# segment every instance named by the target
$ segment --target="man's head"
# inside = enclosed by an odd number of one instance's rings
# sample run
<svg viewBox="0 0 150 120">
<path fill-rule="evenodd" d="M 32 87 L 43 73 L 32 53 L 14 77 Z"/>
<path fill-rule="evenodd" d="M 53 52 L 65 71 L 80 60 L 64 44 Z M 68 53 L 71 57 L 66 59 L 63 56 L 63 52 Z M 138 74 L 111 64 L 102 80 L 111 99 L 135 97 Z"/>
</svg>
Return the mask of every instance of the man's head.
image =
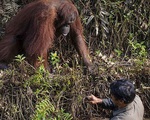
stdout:
<svg viewBox="0 0 150 120">
<path fill-rule="evenodd" d="M 120 79 L 122 80 L 117 80 L 112 83 L 111 82 L 110 88 L 110 92 L 112 96 L 112 99 L 115 104 L 121 104 L 119 103 L 128 104 L 130 103 L 134 100 L 135 96 L 135 90 L 134 86 L 130 81 L 125 79 Z"/>
</svg>

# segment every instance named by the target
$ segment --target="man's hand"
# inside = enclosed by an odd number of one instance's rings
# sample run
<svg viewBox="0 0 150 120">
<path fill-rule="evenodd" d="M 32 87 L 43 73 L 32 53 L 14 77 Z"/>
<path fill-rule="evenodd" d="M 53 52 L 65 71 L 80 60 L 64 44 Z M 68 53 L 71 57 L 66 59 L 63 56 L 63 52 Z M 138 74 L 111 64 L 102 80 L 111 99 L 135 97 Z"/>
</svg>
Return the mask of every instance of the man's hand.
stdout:
<svg viewBox="0 0 150 120">
<path fill-rule="evenodd" d="M 87 96 L 86 99 L 87 101 L 93 104 L 102 103 L 102 99 L 98 98 L 93 95 L 89 95 L 91 96 Z"/>
</svg>

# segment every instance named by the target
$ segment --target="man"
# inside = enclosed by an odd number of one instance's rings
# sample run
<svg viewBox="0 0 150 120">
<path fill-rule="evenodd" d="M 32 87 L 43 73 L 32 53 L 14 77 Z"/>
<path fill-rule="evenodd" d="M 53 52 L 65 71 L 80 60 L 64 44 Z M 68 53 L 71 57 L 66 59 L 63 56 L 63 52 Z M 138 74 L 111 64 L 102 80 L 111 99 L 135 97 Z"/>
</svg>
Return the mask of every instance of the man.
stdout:
<svg viewBox="0 0 150 120">
<path fill-rule="evenodd" d="M 111 120 L 143 120 L 144 108 L 142 102 L 140 98 L 135 92 L 134 85 L 128 80 L 123 79 L 121 80 L 117 80 L 112 83 L 111 82 L 110 89 L 111 98 L 103 99 L 98 98 L 93 95 L 87 96 L 88 101 L 93 104 L 100 104 L 100 106 L 104 108 L 114 110 L 112 111 L 112 115 L 110 119 Z"/>
</svg>

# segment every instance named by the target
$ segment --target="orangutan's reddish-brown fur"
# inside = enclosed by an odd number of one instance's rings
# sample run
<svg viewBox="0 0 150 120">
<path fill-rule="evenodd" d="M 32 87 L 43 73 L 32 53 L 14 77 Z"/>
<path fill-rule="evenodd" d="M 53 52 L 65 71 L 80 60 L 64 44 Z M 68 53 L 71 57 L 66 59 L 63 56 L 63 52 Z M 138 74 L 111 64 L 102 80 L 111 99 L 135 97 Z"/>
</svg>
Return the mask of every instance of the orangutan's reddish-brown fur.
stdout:
<svg viewBox="0 0 150 120">
<path fill-rule="evenodd" d="M 24 54 L 26 57 L 27 61 L 35 67 L 35 68 L 39 66 L 38 57 L 42 57 L 44 60 L 44 65 L 46 69 L 49 69 L 48 60 L 48 50 L 53 47 L 52 46 L 53 42 L 58 35 L 57 30 L 63 24 L 68 20 L 70 16 L 72 16 L 76 17 L 75 21 L 70 25 L 70 34 L 72 42 L 79 54 L 83 59 L 83 60 L 85 64 L 89 69 L 91 66 L 91 61 L 89 57 L 88 49 L 87 49 L 83 35 L 83 31 L 80 19 L 76 8 L 70 0 L 38 0 L 27 5 L 14 17 L 11 20 L 7 25 L 5 34 L 3 40 L 0 41 L 0 59 L 1 63 L 7 63 L 11 62 L 14 57 L 18 54 Z M 64 16 L 60 18 L 59 18 L 58 15 Z"/>
</svg>

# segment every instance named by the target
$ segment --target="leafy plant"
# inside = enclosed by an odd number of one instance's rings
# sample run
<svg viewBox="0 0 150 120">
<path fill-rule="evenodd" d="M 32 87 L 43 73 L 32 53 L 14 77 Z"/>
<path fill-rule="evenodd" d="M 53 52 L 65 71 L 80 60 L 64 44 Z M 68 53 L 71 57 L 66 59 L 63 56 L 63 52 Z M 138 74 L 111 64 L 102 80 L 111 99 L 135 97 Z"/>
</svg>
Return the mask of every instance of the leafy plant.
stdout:
<svg viewBox="0 0 150 120">
<path fill-rule="evenodd" d="M 55 110 L 54 106 L 52 105 L 48 99 L 46 99 L 41 101 L 36 105 L 36 107 L 35 114 L 33 118 L 31 119 L 34 120 L 46 120 L 47 117 L 50 112 L 54 112 Z"/>
<path fill-rule="evenodd" d="M 52 65 L 58 67 L 58 65 L 60 61 L 60 59 L 57 53 L 57 51 L 55 51 L 55 52 L 50 54 L 50 58 Z"/>
<path fill-rule="evenodd" d="M 131 51 L 133 56 L 138 58 L 142 58 L 142 59 L 147 57 L 147 55 L 146 46 L 145 46 L 143 41 L 139 43 L 136 41 L 131 41 L 130 39 L 129 44 L 131 48 Z"/>
<path fill-rule="evenodd" d="M 118 57 L 120 57 L 122 53 L 122 51 L 118 49 L 114 49 L 114 50 L 117 54 Z"/>
<path fill-rule="evenodd" d="M 47 98 L 39 102 L 36 106 L 35 114 L 32 119 L 33 120 L 71 120 L 73 119 L 71 115 L 72 114 L 66 113 L 65 113 L 63 109 L 59 110 L 56 110 L 53 104 L 52 104 Z"/>
<path fill-rule="evenodd" d="M 34 73 L 27 81 L 25 81 L 24 85 L 25 87 L 32 86 L 36 86 L 40 89 L 42 90 L 40 90 L 41 92 L 44 88 L 46 90 L 49 86 L 49 81 L 48 76 L 49 78 L 49 72 L 45 70 L 44 65 L 42 65 L 35 71 L 35 75 Z"/>
<path fill-rule="evenodd" d="M 24 60 L 25 60 L 25 57 L 22 55 L 17 55 L 16 57 L 15 55 L 15 60 L 20 63 Z"/>
<path fill-rule="evenodd" d="M 39 62 L 42 64 L 44 61 L 42 57 L 38 57 Z"/>
</svg>

